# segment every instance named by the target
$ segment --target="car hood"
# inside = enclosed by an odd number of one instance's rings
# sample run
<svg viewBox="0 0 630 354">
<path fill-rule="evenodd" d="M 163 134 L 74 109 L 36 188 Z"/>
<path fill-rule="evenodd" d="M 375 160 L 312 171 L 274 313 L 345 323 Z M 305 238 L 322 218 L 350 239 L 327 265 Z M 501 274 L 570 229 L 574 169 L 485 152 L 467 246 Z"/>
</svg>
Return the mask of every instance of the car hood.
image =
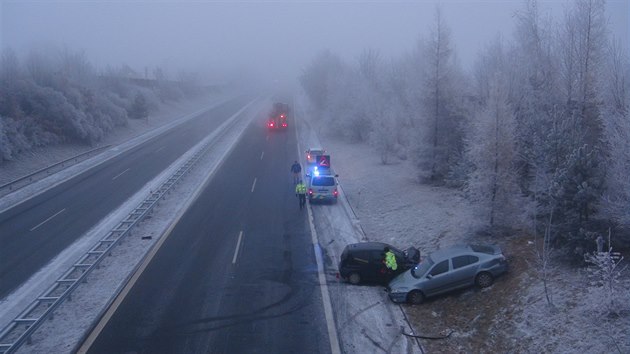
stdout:
<svg viewBox="0 0 630 354">
<path fill-rule="evenodd" d="M 411 269 L 402 273 L 389 282 L 389 286 L 388 286 L 390 289 L 405 288 L 411 287 L 414 283 L 418 281 L 411 273 Z"/>
</svg>

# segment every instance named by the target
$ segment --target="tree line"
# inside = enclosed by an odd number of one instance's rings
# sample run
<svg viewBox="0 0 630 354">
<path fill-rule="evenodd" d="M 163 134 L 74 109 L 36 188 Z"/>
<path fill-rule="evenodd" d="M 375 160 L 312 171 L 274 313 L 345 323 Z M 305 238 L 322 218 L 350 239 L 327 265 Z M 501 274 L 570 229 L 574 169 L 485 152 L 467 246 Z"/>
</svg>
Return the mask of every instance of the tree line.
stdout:
<svg viewBox="0 0 630 354">
<path fill-rule="evenodd" d="M 430 33 L 405 55 L 386 62 L 376 50 L 364 50 L 355 63 L 347 63 L 331 51 L 323 51 L 304 69 L 300 81 L 313 109 L 327 132 L 349 140 L 372 144 L 386 165 L 393 159 L 410 159 L 417 166 L 418 182 L 462 189 L 491 233 L 500 234 L 508 230 L 522 229 L 541 234 L 549 227 L 552 243 L 580 256 L 595 247 L 594 237 L 612 229 L 618 243 L 630 244 L 630 60 L 608 28 L 604 0 L 581 0 L 570 3 L 561 20 L 556 21 L 542 15 L 535 1 L 526 1 L 515 17 L 513 40 L 498 36 L 480 52 L 471 70 L 465 72 L 459 64 L 449 28 L 438 7 Z"/>
<path fill-rule="evenodd" d="M 0 60 L 0 165 L 36 148 L 63 143 L 75 143 L 91 145 L 97 143 L 116 127 L 127 125 L 129 119 L 148 118 L 149 112 L 158 110 L 161 103 L 178 100 L 186 96 L 198 94 L 201 90 L 191 74 L 180 73 L 178 80 L 170 80 L 162 68 L 154 68 L 152 80 L 133 79 L 130 74 L 134 72 L 126 66 L 99 71 L 91 64 L 83 53 L 67 50 L 45 50 L 33 51 L 21 61 L 12 49 L 3 50 Z"/>
</svg>

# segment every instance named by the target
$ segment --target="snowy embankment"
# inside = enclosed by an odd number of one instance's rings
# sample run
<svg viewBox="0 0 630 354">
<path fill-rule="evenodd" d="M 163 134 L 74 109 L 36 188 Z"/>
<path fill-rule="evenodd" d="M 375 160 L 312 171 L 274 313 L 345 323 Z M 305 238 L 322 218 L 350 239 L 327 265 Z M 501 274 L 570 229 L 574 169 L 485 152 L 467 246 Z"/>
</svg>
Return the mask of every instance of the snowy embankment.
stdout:
<svg viewBox="0 0 630 354">
<path fill-rule="evenodd" d="M 399 306 L 390 302 L 382 287 L 364 286 L 354 286 L 340 281 L 336 276 L 339 259 L 344 247 L 348 244 L 364 241 L 366 237 L 359 221 L 344 193 L 344 159 L 338 159 L 337 150 L 331 146 L 323 145 L 314 128 L 311 124 L 312 118 L 299 99 L 294 103 L 298 132 L 300 154 L 308 148 L 323 146 L 331 156 L 331 164 L 340 176 L 340 195 L 337 204 L 310 204 L 321 249 L 325 251 L 325 271 L 327 275 L 328 288 L 333 308 L 337 330 L 342 352 L 347 353 L 365 353 L 381 351 L 399 353 L 418 353 L 422 352 L 416 340 L 402 334 L 413 332 Z M 302 161 L 305 156 L 298 156 Z"/>
<path fill-rule="evenodd" d="M 387 165 L 382 164 L 376 150 L 364 144 L 351 144 L 321 133 L 317 144 L 328 151 L 349 205 L 357 217 L 354 221 L 356 232 L 336 229 L 340 211 L 328 205 L 316 209 L 316 218 L 328 217 L 331 221 L 326 227 L 330 227 L 334 236 L 331 240 L 320 240 L 330 255 L 329 272 L 335 272 L 343 244 L 361 241 L 382 241 L 401 248 L 416 246 L 425 254 L 456 243 L 495 243 L 500 245 L 510 260 L 510 272 L 489 288 L 480 290 L 473 288 L 438 297 L 418 306 L 404 305 L 400 307 L 410 322 L 416 335 L 431 335 L 453 331 L 447 340 L 419 340 L 425 352 L 451 353 L 456 352 L 551 352 L 574 353 L 629 353 L 630 349 L 630 272 L 627 268 L 617 288 L 620 316 L 608 319 L 603 312 L 603 292 L 587 280 L 585 269 L 568 266 L 559 259 L 554 259 L 549 285 L 555 306 L 547 305 L 531 236 L 518 232 L 493 239 L 477 232 L 483 225 L 475 216 L 474 207 L 457 190 L 420 184 L 416 181 L 417 171 L 410 162 L 397 160 Z M 364 342 L 372 341 L 372 330 L 377 331 L 378 317 L 394 311 L 386 293 L 379 287 L 357 287 L 341 282 L 339 296 L 354 297 L 346 307 L 338 310 L 337 317 L 351 315 L 345 324 L 338 324 L 341 340 L 348 335 L 365 335 Z M 396 340 L 391 327 L 382 331 L 385 335 L 373 345 L 384 350 L 390 349 L 389 344 Z M 311 120 L 312 131 L 325 132 L 316 120 Z M 365 317 L 364 328 L 356 320 Z"/>
</svg>

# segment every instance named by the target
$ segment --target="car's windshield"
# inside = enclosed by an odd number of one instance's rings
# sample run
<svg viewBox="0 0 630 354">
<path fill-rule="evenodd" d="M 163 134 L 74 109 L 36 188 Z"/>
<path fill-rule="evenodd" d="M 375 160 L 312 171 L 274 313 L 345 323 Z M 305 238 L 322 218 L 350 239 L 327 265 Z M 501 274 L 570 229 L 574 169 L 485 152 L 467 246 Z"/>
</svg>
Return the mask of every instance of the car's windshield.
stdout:
<svg viewBox="0 0 630 354">
<path fill-rule="evenodd" d="M 430 257 L 427 257 L 417 265 L 413 268 L 411 269 L 411 273 L 414 277 L 419 279 L 420 278 L 424 276 L 434 263 L 431 259 Z"/>
</svg>

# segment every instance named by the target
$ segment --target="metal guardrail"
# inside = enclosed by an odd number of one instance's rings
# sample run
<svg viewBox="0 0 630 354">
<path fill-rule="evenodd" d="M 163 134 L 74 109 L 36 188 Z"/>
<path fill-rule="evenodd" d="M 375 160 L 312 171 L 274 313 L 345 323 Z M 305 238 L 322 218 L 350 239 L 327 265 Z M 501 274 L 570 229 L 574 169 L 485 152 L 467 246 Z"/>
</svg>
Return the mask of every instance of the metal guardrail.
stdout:
<svg viewBox="0 0 630 354">
<path fill-rule="evenodd" d="M 209 139 L 192 157 L 181 166 L 141 203 L 122 221 L 84 255 L 50 287 L 0 332 L 0 353 L 6 354 L 13 353 L 24 343 L 31 343 L 31 336 L 41 325 L 45 319 L 53 317 L 54 310 L 66 300 L 71 301 L 71 293 L 83 282 L 87 282 L 87 277 L 93 270 L 98 268 L 102 260 L 111 254 L 112 249 L 126 236 L 131 234 L 131 229 L 148 216 L 175 184 L 179 182 L 185 174 L 189 172 L 214 143 L 216 139 Z M 224 126 L 224 133 L 228 126 Z"/>
<path fill-rule="evenodd" d="M 82 153 L 61 161 L 48 166 L 22 177 L 7 183 L 0 185 L 0 192 L 8 189 L 9 193 L 13 191 L 23 187 L 29 183 L 33 182 L 33 178 L 38 175 L 43 174 L 45 171 L 47 175 L 51 175 L 51 170 L 57 167 L 65 167 L 65 164 L 74 160 L 74 163 L 77 163 L 79 158 L 82 158 L 99 151 L 104 150 L 112 146 L 113 145 L 109 144 Z"/>
</svg>

